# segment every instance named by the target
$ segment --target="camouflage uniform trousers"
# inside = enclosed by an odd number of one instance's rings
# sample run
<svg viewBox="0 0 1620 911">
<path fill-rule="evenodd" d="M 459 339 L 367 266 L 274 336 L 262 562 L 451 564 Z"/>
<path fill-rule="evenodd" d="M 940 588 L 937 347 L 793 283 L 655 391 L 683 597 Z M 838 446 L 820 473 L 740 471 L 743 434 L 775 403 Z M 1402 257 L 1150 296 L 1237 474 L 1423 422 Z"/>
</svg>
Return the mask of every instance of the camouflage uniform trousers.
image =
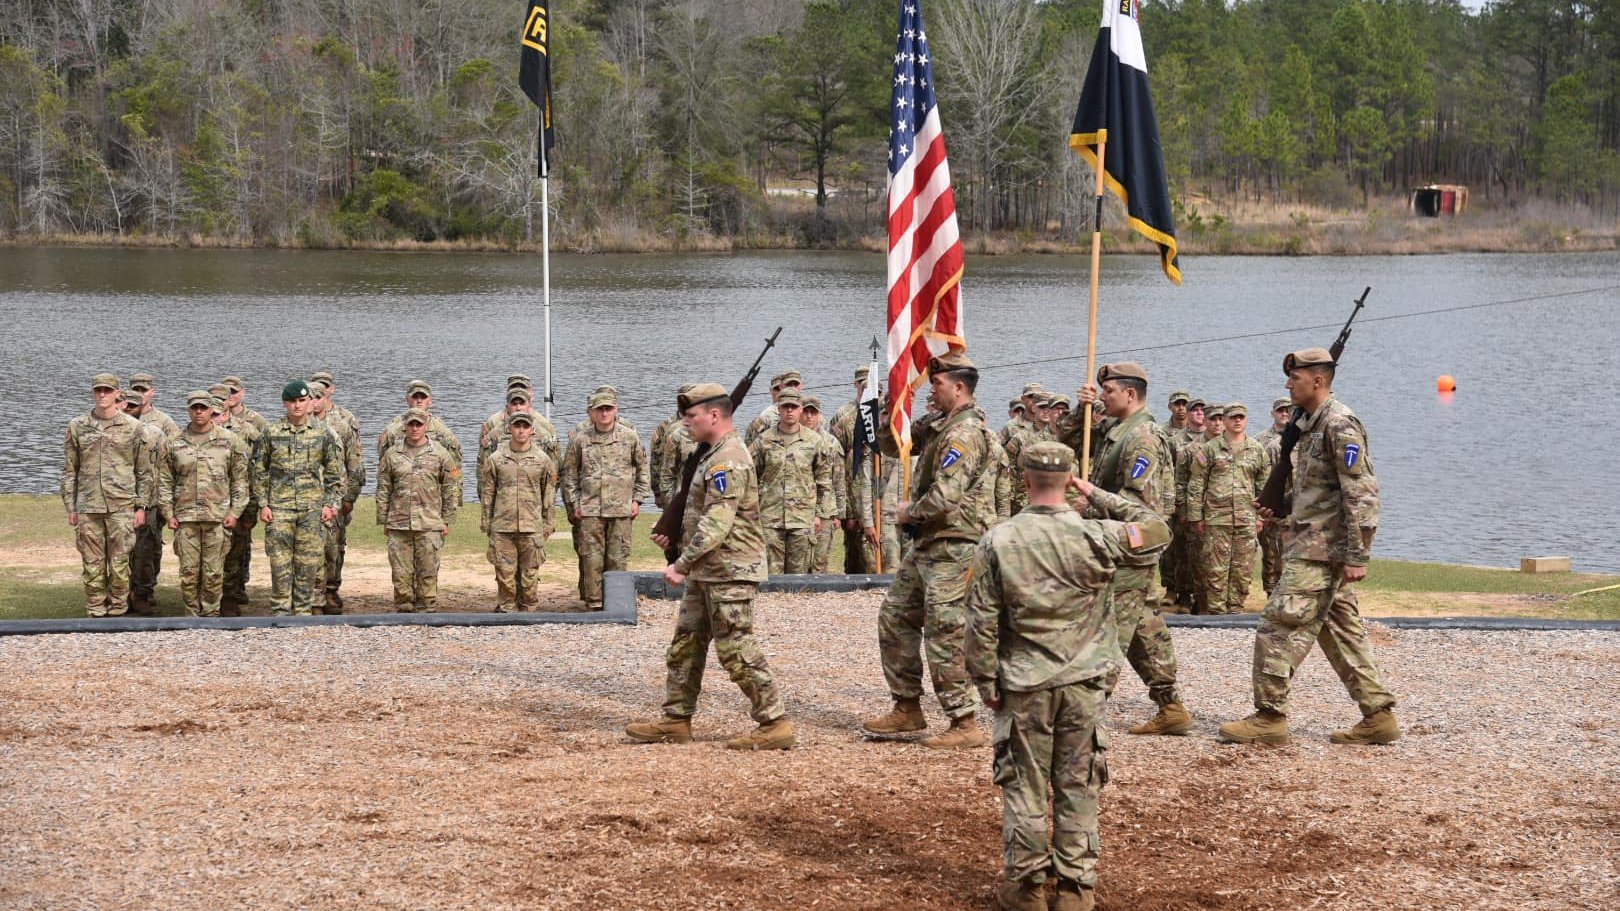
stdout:
<svg viewBox="0 0 1620 911">
<path fill-rule="evenodd" d="M 174 548 L 179 564 L 179 577 L 182 602 L 191 616 L 219 616 L 223 589 L 223 571 L 225 554 L 229 533 L 220 522 L 183 522 L 175 533 Z"/>
<path fill-rule="evenodd" d="M 1101 679 L 1030 692 L 1004 691 L 994 722 L 993 783 L 1002 788 L 1003 812 L 1004 870 L 1007 880 L 1043 882 L 1050 874 L 1094 888 L 1099 854 L 1098 807 L 1099 793 L 1108 780 L 1107 736 L 1102 726 L 1109 689 Z"/>
<path fill-rule="evenodd" d="M 1129 663 L 1147 687 L 1152 701 L 1159 706 L 1181 701 L 1177 681 L 1177 661 L 1170 632 L 1158 609 L 1146 605 L 1148 590 L 1121 591 L 1115 590 L 1110 594 L 1120 647 Z"/>
<path fill-rule="evenodd" d="M 445 538 L 439 531 L 416 531 L 387 529 L 386 536 L 393 586 L 394 605 L 399 612 L 432 611 L 436 605 L 440 556 Z"/>
<path fill-rule="evenodd" d="M 829 570 L 831 550 L 839 521 L 832 518 L 823 518 L 821 531 L 815 533 L 815 543 L 810 573 L 827 573 Z"/>
<path fill-rule="evenodd" d="M 147 521 L 141 528 L 135 530 L 135 540 L 130 556 L 130 585 L 132 597 L 137 600 L 150 602 L 154 598 L 156 585 L 160 574 L 163 548 L 163 532 L 168 518 L 160 508 L 149 508 L 146 513 Z"/>
<path fill-rule="evenodd" d="M 1285 561 L 1279 586 L 1269 600 L 1257 630 L 1253 658 L 1252 676 L 1255 708 L 1284 714 L 1288 711 L 1290 680 L 1316 642 L 1365 717 L 1394 706 L 1395 698 L 1383 685 L 1359 611 L 1354 585 L 1338 582 L 1340 564 L 1293 559 Z"/>
<path fill-rule="evenodd" d="M 1264 591 L 1268 597 L 1276 590 L 1283 569 L 1281 527 L 1276 522 L 1268 522 L 1259 535 L 1259 543 L 1262 556 L 1262 579 Z"/>
<path fill-rule="evenodd" d="M 252 548 L 252 530 L 256 523 L 259 510 L 258 506 L 250 506 L 239 516 L 237 526 L 229 532 L 229 539 L 224 564 L 224 602 L 237 605 L 249 604 L 246 587 L 249 580 Z"/>
<path fill-rule="evenodd" d="M 539 568 L 545 561 L 545 539 L 540 533 L 509 533 L 491 532 L 487 556 L 495 571 L 498 593 L 497 612 L 506 613 L 519 611 L 532 612 L 538 608 Z"/>
<path fill-rule="evenodd" d="M 811 572 L 816 548 L 815 534 L 813 528 L 789 529 L 765 527 L 763 531 L 767 546 L 768 572 L 773 575 L 785 573 L 798 574 Z"/>
<path fill-rule="evenodd" d="M 1253 574 L 1258 541 L 1252 525 L 1234 526 L 1207 525 L 1203 538 L 1203 548 L 1200 564 L 1204 597 L 1207 613 L 1243 613 Z"/>
<path fill-rule="evenodd" d="M 324 587 L 325 603 L 339 609 L 343 602 L 339 594 L 342 581 L 342 572 L 346 554 L 347 529 L 353 517 L 353 513 L 344 514 L 340 512 L 329 527 L 325 555 L 325 570 L 326 574 Z"/>
<path fill-rule="evenodd" d="M 975 714 L 978 709 L 978 696 L 966 670 L 963 640 L 970 569 L 976 546 L 972 541 L 946 539 L 912 547 L 896 568 L 896 577 L 881 606 L 878 619 L 880 656 L 886 681 L 895 700 L 921 698 L 924 661 L 920 653 L 925 653 L 933 689 L 946 715 L 953 719 Z"/>
<path fill-rule="evenodd" d="M 75 532 L 76 545 L 82 560 L 82 578 L 86 596 L 87 614 L 92 617 L 123 615 L 127 612 L 131 586 L 129 556 L 134 546 L 136 531 L 133 525 L 133 510 L 111 513 L 79 513 Z"/>
<path fill-rule="evenodd" d="M 870 545 L 865 538 L 864 529 L 858 526 L 855 530 L 843 530 L 844 548 L 843 572 L 847 574 L 858 574 L 874 572 Z"/>
<path fill-rule="evenodd" d="M 1183 545 L 1181 532 L 1176 532 L 1169 547 L 1162 553 L 1159 564 L 1159 576 L 1165 595 L 1164 601 L 1168 606 L 1184 600 L 1184 594 L 1180 587 L 1181 579 L 1181 552 Z"/>
<path fill-rule="evenodd" d="M 585 602 L 600 604 L 603 600 L 603 572 L 608 571 L 622 571 L 628 568 L 634 519 L 630 517 L 608 517 L 582 516 L 575 528 L 579 566 L 579 595 Z"/>
<path fill-rule="evenodd" d="M 769 724 L 786 714 L 766 658 L 753 633 L 753 603 L 758 584 L 750 582 L 701 582 L 688 579 L 672 639 L 666 654 L 667 677 L 664 713 L 670 717 L 688 718 L 695 714 L 711 639 L 720 663 L 750 701 L 752 719 L 760 724 Z"/>
<path fill-rule="evenodd" d="M 266 526 L 264 535 L 266 556 L 270 564 L 272 580 L 272 613 L 279 615 L 292 614 L 311 615 L 324 587 L 326 527 L 321 521 L 321 508 L 298 511 L 286 509 L 274 511 L 274 522 Z"/>
<path fill-rule="evenodd" d="M 1203 536 L 1192 523 L 1179 523 L 1171 546 L 1179 549 L 1176 559 L 1177 576 L 1176 581 L 1177 591 L 1191 602 L 1194 613 L 1206 613 L 1208 607 L 1201 582 L 1200 566 L 1202 562 Z"/>
</svg>

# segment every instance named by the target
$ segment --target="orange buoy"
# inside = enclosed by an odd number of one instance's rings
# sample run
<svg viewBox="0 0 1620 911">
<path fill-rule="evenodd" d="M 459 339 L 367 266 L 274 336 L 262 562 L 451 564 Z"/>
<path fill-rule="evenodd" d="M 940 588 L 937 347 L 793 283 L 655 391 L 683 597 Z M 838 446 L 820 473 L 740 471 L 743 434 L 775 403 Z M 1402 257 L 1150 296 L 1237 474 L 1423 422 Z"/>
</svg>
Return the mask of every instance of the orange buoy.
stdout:
<svg viewBox="0 0 1620 911">
<path fill-rule="evenodd" d="M 1457 387 L 1455 379 L 1450 375 L 1440 375 L 1437 380 L 1437 390 L 1441 392 L 1454 392 Z"/>
</svg>

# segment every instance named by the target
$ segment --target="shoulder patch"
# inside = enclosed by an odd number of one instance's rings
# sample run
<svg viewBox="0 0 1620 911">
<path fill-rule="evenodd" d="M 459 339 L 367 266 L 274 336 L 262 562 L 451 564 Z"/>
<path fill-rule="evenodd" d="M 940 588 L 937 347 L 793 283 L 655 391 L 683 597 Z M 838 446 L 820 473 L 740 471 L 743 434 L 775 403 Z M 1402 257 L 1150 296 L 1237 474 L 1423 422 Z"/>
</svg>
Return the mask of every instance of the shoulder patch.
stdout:
<svg viewBox="0 0 1620 911">
<path fill-rule="evenodd" d="M 1124 527 L 1124 533 L 1128 546 L 1133 550 L 1138 550 L 1142 548 L 1144 539 L 1140 526 L 1135 523 L 1127 523 Z"/>
<path fill-rule="evenodd" d="M 1204 451 L 1200 450 L 1196 453 L 1195 460 L 1201 465 L 1205 465 L 1209 462 L 1207 455 Z"/>
<path fill-rule="evenodd" d="M 1357 443 L 1346 443 L 1343 448 L 1343 458 L 1344 466 L 1347 471 L 1355 471 L 1360 463 L 1361 451 L 1361 446 Z"/>
<path fill-rule="evenodd" d="M 1152 461 L 1146 454 L 1138 455 L 1133 463 L 1130 476 L 1133 480 L 1141 478 L 1148 473 L 1152 466 Z"/>
<path fill-rule="evenodd" d="M 940 466 L 941 469 L 948 468 L 961 459 L 962 455 L 962 451 L 954 444 L 947 448 L 941 459 Z"/>
</svg>

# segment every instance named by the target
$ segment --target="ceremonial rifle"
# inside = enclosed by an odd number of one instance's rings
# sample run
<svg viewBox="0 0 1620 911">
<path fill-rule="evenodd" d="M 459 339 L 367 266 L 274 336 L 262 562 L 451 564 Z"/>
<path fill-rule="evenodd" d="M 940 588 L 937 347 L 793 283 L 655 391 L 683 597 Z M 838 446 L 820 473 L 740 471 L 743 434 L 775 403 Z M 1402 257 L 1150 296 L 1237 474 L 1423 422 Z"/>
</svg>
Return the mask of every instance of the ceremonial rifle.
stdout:
<svg viewBox="0 0 1620 911">
<path fill-rule="evenodd" d="M 1271 512 L 1273 519 L 1281 519 L 1289 514 L 1290 508 L 1284 495 L 1291 482 L 1292 467 L 1291 454 L 1302 432 L 1297 423 L 1306 414 L 1302 408 L 1295 406 L 1281 434 L 1281 449 L 1278 461 L 1274 465 L 1258 500 L 1259 506 Z M 1367 286 L 1360 298 L 1355 301 L 1354 309 L 1329 350 L 1332 361 L 1336 365 L 1350 336 L 1352 324 L 1364 305 L 1371 288 Z"/>
<path fill-rule="evenodd" d="M 680 485 L 652 530 L 652 534 L 666 537 L 670 543 L 664 549 L 666 560 L 673 564 L 679 556 L 681 543 L 680 538 L 690 487 L 698 467 L 711 448 L 710 443 L 700 443 L 687 458 L 683 466 Z M 729 396 L 734 411 L 740 406 L 750 390 L 765 357 L 774 345 L 782 330 L 780 325 L 766 341 L 764 349 L 739 383 L 734 387 Z"/>
</svg>

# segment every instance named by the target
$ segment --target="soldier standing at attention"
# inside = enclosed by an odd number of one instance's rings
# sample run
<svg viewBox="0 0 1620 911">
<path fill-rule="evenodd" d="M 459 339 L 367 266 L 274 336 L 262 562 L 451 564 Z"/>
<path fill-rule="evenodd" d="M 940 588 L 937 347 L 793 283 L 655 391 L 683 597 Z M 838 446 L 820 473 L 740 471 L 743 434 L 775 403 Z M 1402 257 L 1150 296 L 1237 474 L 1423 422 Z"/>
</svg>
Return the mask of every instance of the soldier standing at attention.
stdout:
<svg viewBox="0 0 1620 911">
<path fill-rule="evenodd" d="M 745 444 L 752 444 L 764 430 L 775 425 L 778 417 L 777 402 L 782 392 L 789 389 L 801 392 L 803 383 L 800 370 L 789 370 L 772 377 L 770 389 L 772 401 L 748 426 L 745 436 Z"/>
<path fill-rule="evenodd" d="M 996 712 L 993 781 L 1003 789 L 1005 876 L 995 895 L 1000 909 L 1046 909 L 1045 881 L 1056 878 L 1054 910 L 1075 911 L 1093 908 L 1099 847 L 1098 798 L 1107 777 L 1107 739 L 1101 727 L 1107 700 L 1119 677 L 1117 630 L 1105 600 L 1117 566 L 1152 566 L 1171 534 L 1157 512 L 1073 478 L 1073 450 L 1060 443 L 1045 440 L 1025 449 L 1021 458 L 1031 502 L 1022 513 L 988 532 L 978 545 L 973 567 L 965 645 L 967 665 L 983 701 Z M 1065 499 L 1070 484 L 1102 520 L 1083 518 Z"/>
<path fill-rule="evenodd" d="M 1097 385 L 1088 383 L 1078 392 L 1081 403 L 1101 404 L 1112 423 L 1103 438 L 1098 458 L 1091 465 L 1091 483 L 1111 493 L 1116 493 L 1165 517 L 1173 511 L 1174 483 L 1172 458 L 1162 430 L 1145 407 L 1148 378 L 1146 370 L 1134 361 L 1104 365 L 1097 373 Z M 1173 641 L 1157 606 L 1147 603 L 1153 584 L 1153 566 L 1127 568 L 1116 572 L 1111 599 L 1121 649 L 1146 686 L 1159 711 L 1153 718 L 1128 730 L 1137 735 L 1178 735 L 1190 732 L 1194 720 L 1182 704 L 1177 679 L 1177 664 Z M 1062 439 L 1073 447 L 1079 444 L 1078 432 Z"/>
<path fill-rule="evenodd" d="M 222 379 L 221 383 L 227 387 L 230 393 L 227 403 L 228 408 L 232 415 L 253 424 L 261 434 L 269 428 L 270 422 L 257 412 L 245 405 L 245 386 L 239 377 L 232 375 Z"/>
<path fill-rule="evenodd" d="M 1269 473 L 1270 462 L 1260 444 L 1246 435 L 1247 413 L 1244 403 L 1226 405 L 1223 437 L 1194 448 L 1188 488 L 1187 517 L 1204 542 L 1200 562 L 1203 575 L 1203 598 L 1208 614 L 1243 612 L 1256 557 L 1258 516 L 1255 505 Z"/>
<path fill-rule="evenodd" d="M 318 382 L 325 384 L 327 391 L 326 397 L 329 411 L 340 422 L 347 424 L 357 438 L 361 437 L 361 425 L 356 415 L 351 411 L 335 401 L 336 384 L 331 371 L 321 371 L 316 373 L 309 379 L 312 384 Z"/>
<path fill-rule="evenodd" d="M 261 504 L 259 519 L 265 526 L 265 546 L 272 573 L 272 613 L 310 615 L 323 594 L 326 530 L 338 513 L 344 487 L 343 453 L 335 433 L 310 421 L 313 401 L 308 383 L 298 380 L 288 383 L 281 391 L 286 417 L 269 428 L 257 444 L 251 481 L 255 500 Z"/>
<path fill-rule="evenodd" d="M 413 407 L 403 415 L 404 438 L 379 459 L 376 498 L 377 522 L 385 528 L 397 612 L 428 612 L 435 611 L 440 555 L 460 502 L 460 475 L 457 462 L 448 450 L 428 436 L 429 413 Z"/>
<path fill-rule="evenodd" d="M 668 672 L 662 719 L 631 723 L 625 728 L 629 738 L 642 743 L 689 743 L 709 644 L 713 640 L 719 661 L 750 702 L 757 730 L 728 740 L 726 747 L 741 750 L 789 749 L 797 742 L 792 725 L 787 719 L 769 664 L 752 631 L 753 602 L 759 583 L 767 577 L 765 546 L 760 520 L 758 485 L 749 453 L 734 429 L 730 393 L 717 383 L 699 383 L 677 401 L 693 440 L 712 445 L 694 474 L 683 519 L 679 556 L 663 572 L 666 583 L 686 586 L 666 660 Z M 673 542 L 654 534 L 653 541 L 664 548 Z"/>
<path fill-rule="evenodd" d="M 655 503 L 661 510 L 673 496 L 680 479 L 681 463 L 677 460 L 678 444 L 671 440 L 678 429 L 683 427 L 680 414 L 676 413 L 665 419 L 655 428 L 648 445 L 650 482 Z M 683 394 L 689 391 L 692 384 L 681 384 L 677 394 Z"/>
<path fill-rule="evenodd" d="M 92 377 L 93 410 L 70 421 L 64 438 L 64 464 L 59 490 L 81 559 L 87 611 L 89 617 L 123 616 L 128 610 L 130 590 L 129 556 L 138 530 L 146 521 L 145 506 L 156 498 L 156 467 L 140 421 L 122 410 L 118 377 L 102 372 Z"/>
<path fill-rule="evenodd" d="M 824 500 L 820 502 L 814 552 L 810 573 L 825 573 L 829 571 L 830 552 L 835 533 L 840 527 L 849 510 L 848 499 L 848 473 L 843 452 L 838 441 L 833 435 L 822 428 L 822 406 L 819 398 L 809 397 L 804 400 L 801 412 L 801 420 L 808 431 L 819 436 L 822 447 L 822 457 L 828 464 L 831 483 L 831 502 Z"/>
<path fill-rule="evenodd" d="M 431 413 L 433 399 L 431 386 L 423 380 L 415 380 L 408 383 L 406 397 L 407 411 L 412 408 L 428 413 L 427 435 L 448 451 L 454 459 L 459 479 L 462 456 L 462 445 L 458 438 L 438 416 Z M 377 446 L 379 463 L 389 448 L 403 440 L 403 415 L 387 425 L 379 437 Z"/>
<path fill-rule="evenodd" d="M 548 454 L 534 443 L 534 415 L 524 411 L 512 414 L 508 425 L 510 436 L 489 455 L 480 469 L 481 509 L 480 529 L 489 536 L 488 558 L 495 569 L 498 593 L 497 613 L 536 611 L 539 600 L 539 566 L 545 562 L 545 545 L 553 529 L 552 510 L 556 495 L 557 466 Z"/>
<path fill-rule="evenodd" d="M 240 616 L 242 608 L 250 604 L 245 586 L 249 580 L 252 545 L 252 531 L 259 521 L 260 505 L 254 498 L 254 476 L 258 442 L 263 437 L 259 426 L 242 414 L 231 412 L 231 401 L 237 397 L 229 385 L 222 382 L 209 387 L 210 395 L 221 400 L 222 411 L 216 421 L 241 439 L 249 454 L 249 497 L 234 527 L 230 529 L 224 565 L 224 587 L 221 604 L 221 616 Z"/>
<path fill-rule="evenodd" d="M 912 545 L 895 569 L 896 577 L 879 611 L 879 645 L 884 674 L 893 700 L 892 711 L 862 724 L 867 734 L 890 735 L 924 730 L 927 723 L 920 706 L 925 652 L 934 691 L 951 723 L 949 731 L 923 740 L 925 746 L 944 749 L 977 747 L 987 742 L 977 723 L 978 698 L 963 662 L 963 638 L 969 573 L 974 550 L 993 512 L 996 437 L 980 421 L 974 399 L 979 373 L 965 353 L 953 352 L 930 360 L 927 369 L 933 400 L 942 411 L 942 420 L 923 445 L 913 483 L 913 500 L 898 503 L 892 521 L 915 528 Z M 879 437 L 885 455 L 898 458 L 898 443 L 887 420 Z"/>
<path fill-rule="evenodd" d="M 579 568 L 579 593 L 590 611 L 603 609 L 603 572 L 627 570 L 634 521 L 640 510 L 640 502 L 650 495 L 648 460 L 636 430 L 618 418 L 616 392 L 598 390 L 588 399 L 590 426 L 573 434 L 563 460 L 562 493 L 569 520 L 576 527 Z"/>
<path fill-rule="evenodd" d="M 147 521 L 135 531 L 134 543 L 129 555 L 130 581 L 129 614 L 151 616 L 155 611 L 155 589 L 160 570 L 165 518 L 156 482 L 150 489 L 152 499 L 144 504 Z M 122 392 L 122 403 L 125 413 L 141 422 L 141 433 L 155 477 L 167 453 L 168 435 L 164 425 L 175 426 L 168 416 L 148 407 L 152 382 L 150 374 L 141 373 L 131 376 L 131 388 Z M 142 419 L 143 410 L 158 417 Z M 143 389 L 133 388 L 138 378 Z"/>
<path fill-rule="evenodd" d="M 191 616 L 220 616 L 224 560 L 228 530 L 234 527 L 249 497 L 248 467 L 249 453 L 241 438 L 214 423 L 214 399 L 206 390 L 195 390 L 187 396 L 189 424 L 171 440 L 159 474 L 159 501 L 164 505 L 169 528 L 174 531 L 182 601 Z"/>
<path fill-rule="evenodd" d="M 1281 524 L 1278 520 L 1265 520 L 1259 534 L 1259 541 L 1262 558 L 1262 583 L 1268 599 L 1276 588 L 1281 575 L 1282 559 Z M 1275 466 L 1281 457 L 1281 431 L 1286 425 L 1292 409 L 1292 402 L 1287 398 L 1279 398 L 1273 402 L 1271 413 L 1273 424 L 1256 437 L 1256 442 L 1262 446 L 1267 456 L 1268 466 Z"/>
<path fill-rule="evenodd" d="M 854 493 L 863 466 L 856 464 L 855 449 L 856 435 L 865 431 L 860 425 L 860 402 L 868 379 L 869 367 L 863 365 L 854 371 L 854 400 L 843 405 L 830 418 L 828 429 L 839 445 L 845 470 L 842 482 L 835 479 L 835 484 L 842 483 L 849 507 L 842 519 L 844 546 L 844 574 L 872 573 L 875 559 L 867 551 L 863 529 L 854 504 Z M 870 456 L 863 451 L 863 460 L 869 460 Z"/>
<path fill-rule="evenodd" d="M 1183 432 L 1169 437 L 1175 461 L 1176 506 L 1172 520 L 1175 581 L 1176 602 L 1197 613 L 1201 597 L 1201 584 L 1196 572 L 1201 543 L 1194 528 L 1186 520 L 1187 487 L 1192 461 L 1191 451 L 1204 441 L 1206 402 L 1194 396 L 1188 401 L 1187 424 Z"/>
<path fill-rule="evenodd" d="M 1163 607 L 1173 612 L 1177 604 L 1190 603 L 1190 594 L 1180 588 L 1179 568 L 1182 515 L 1185 499 L 1183 464 L 1190 456 L 1186 450 L 1188 411 L 1191 395 L 1185 390 L 1177 390 L 1171 393 L 1168 402 L 1171 419 L 1165 430 L 1175 467 L 1177 506 L 1169 521 L 1176 538 L 1162 554 L 1159 570 L 1160 581 L 1164 589 Z"/>
<path fill-rule="evenodd" d="M 329 429 L 337 436 L 344 456 L 345 484 L 339 514 L 330 527 L 327 535 L 325 557 L 325 575 L 322 614 L 339 615 L 343 613 L 343 603 L 340 593 L 342 569 L 346 550 L 346 530 L 351 519 L 354 506 L 365 484 L 366 468 L 356 424 L 352 424 L 338 413 L 330 395 L 331 388 L 324 380 L 314 379 L 309 383 L 314 400 L 312 407 L 312 420 Z"/>
<path fill-rule="evenodd" d="M 802 397 L 797 389 L 783 389 L 776 402 L 777 418 L 775 425 L 766 428 L 748 445 L 760 488 L 760 512 L 767 545 L 769 573 L 810 573 L 823 514 L 832 508 L 831 470 L 819 434 L 802 425 Z"/>
<path fill-rule="evenodd" d="M 510 418 L 519 412 L 529 414 L 532 429 L 531 440 L 552 460 L 553 466 L 560 470 L 563 456 L 563 450 L 554 425 L 551 421 L 533 410 L 533 392 L 526 384 L 509 385 L 506 396 L 507 406 L 486 421 L 480 433 L 480 444 L 477 462 L 479 469 L 498 446 L 508 440 L 510 435 Z M 480 489 L 478 495 L 481 501 L 484 493 Z"/>
<path fill-rule="evenodd" d="M 1289 740 L 1287 714 L 1291 678 L 1316 642 L 1362 712 L 1363 719 L 1352 728 L 1331 734 L 1333 744 L 1388 744 L 1400 738 L 1392 695 L 1383 685 L 1361 617 L 1354 585 L 1365 578 L 1379 515 L 1379 493 L 1369 441 L 1360 419 L 1331 393 L 1336 365 L 1327 349 L 1309 348 L 1285 356 L 1283 367 L 1292 404 L 1302 409 L 1299 443 L 1292 449 L 1291 506 L 1284 530 L 1284 563 L 1280 585 L 1269 600 L 1256 633 L 1252 670 L 1255 713 L 1242 720 L 1220 725 L 1220 739 L 1242 743 L 1281 743 Z"/>
</svg>

